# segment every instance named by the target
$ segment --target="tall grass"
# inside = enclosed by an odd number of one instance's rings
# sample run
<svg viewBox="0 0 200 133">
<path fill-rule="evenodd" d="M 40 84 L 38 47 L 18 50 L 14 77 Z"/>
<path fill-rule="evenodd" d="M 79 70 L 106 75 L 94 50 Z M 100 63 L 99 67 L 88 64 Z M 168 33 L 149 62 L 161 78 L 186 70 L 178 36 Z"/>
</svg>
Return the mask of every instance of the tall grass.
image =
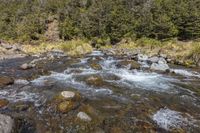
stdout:
<svg viewBox="0 0 200 133">
<path fill-rule="evenodd" d="M 27 53 L 32 54 L 30 53 L 34 54 L 46 52 L 50 51 L 54 49 L 57 49 L 62 50 L 67 54 L 72 56 L 81 55 L 92 52 L 92 46 L 88 43 L 85 41 L 77 39 L 77 40 L 66 41 L 56 42 L 48 43 L 50 42 L 44 42 L 40 44 L 35 46 L 31 45 L 24 45 L 23 50 Z"/>
</svg>

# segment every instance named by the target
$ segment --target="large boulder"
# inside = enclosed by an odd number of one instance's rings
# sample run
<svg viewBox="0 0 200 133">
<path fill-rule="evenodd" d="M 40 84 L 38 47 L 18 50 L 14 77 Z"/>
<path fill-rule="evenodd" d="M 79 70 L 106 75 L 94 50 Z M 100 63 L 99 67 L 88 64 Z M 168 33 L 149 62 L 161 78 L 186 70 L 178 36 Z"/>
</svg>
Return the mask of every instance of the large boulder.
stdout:
<svg viewBox="0 0 200 133">
<path fill-rule="evenodd" d="M 119 62 L 118 61 L 117 67 L 121 68 L 125 68 L 124 67 L 131 69 L 129 70 L 136 69 L 140 69 L 140 64 L 137 62 L 133 60 L 124 60 Z"/>
<path fill-rule="evenodd" d="M 1 76 L 0 79 L 0 87 L 2 87 L 13 84 L 14 82 L 13 78 L 5 76 Z"/>
<path fill-rule="evenodd" d="M 11 133 L 13 131 L 14 125 L 14 120 L 9 116 L 2 114 L 0 114 L 0 133 Z"/>
<path fill-rule="evenodd" d="M 152 70 L 162 71 L 166 71 L 170 69 L 168 65 L 163 63 L 153 63 L 150 68 Z"/>
</svg>

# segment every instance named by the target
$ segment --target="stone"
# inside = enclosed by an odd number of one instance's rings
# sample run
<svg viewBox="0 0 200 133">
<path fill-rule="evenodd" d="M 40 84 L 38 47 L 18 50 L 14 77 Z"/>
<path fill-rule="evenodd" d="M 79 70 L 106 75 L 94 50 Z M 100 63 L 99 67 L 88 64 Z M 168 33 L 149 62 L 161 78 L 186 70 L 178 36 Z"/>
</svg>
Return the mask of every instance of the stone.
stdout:
<svg viewBox="0 0 200 133">
<path fill-rule="evenodd" d="M 14 126 L 14 120 L 9 116 L 2 114 L 0 114 L 0 133 L 12 133 Z"/>
<path fill-rule="evenodd" d="M 90 122 L 92 120 L 91 117 L 84 112 L 79 112 L 77 115 L 77 117 L 81 120 L 86 122 Z"/>
<path fill-rule="evenodd" d="M 160 54 L 159 56 L 165 59 L 167 59 L 167 55 L 165 54 Z"/>
<path fill-rule="evenodd" d="M 130 70 L 135 69 L 140 69 L 140 64 L 137 62 L 133 60 L 126 60 L 118 62 L 117 67 L 128 67 Z"/>
<path fill-rule="evenodd" d="M 19 67 L 23 70 L 25 70 L 33 68 L 35 66 L 33 64 L 29 64 L 25 63 L 26 64 L 23 64 Z"/>
<path fill-rule="evenodd" d="M 9 101 L 5 99 L 0 99 L 0 108 L 4 107 L 8 105 Z"/>
<path fill-rule="evenodd" d="M 78 92 L 68 91 L 62 91 L 60 94 L 55 97 L 55 100 L 58 101 L 71 101 L 69 100 L 77 102 L 80 101 L 81 97 L 81 96 Z"/>
<path fill-rule="evenodd" d="M 90 77 L 86 79 L 86 83 L 90 85 L 98 86 L 102 86 L 103 84 L 103 80 L 100 76 L 94 75 L 92 76 L 90 76 Z"/>
<path fill-rule="evenodd" d="M 159 61 L 159 57 L 155 56 L 151 57 L 148 59 L 149 63 L 157 63 Z"/>
<path fill-rule="evenodd" d="M 160 63 L 162 64 L 157 63 L 153 63 L 150 68 L 152 70 L 164 71 L 168 71 L 166 70 L 170 69 L 168 65 L 166 64 Z"/>
<path fill-rule="evenodd" d="M 63 113 L 67 113 L 68 112 L 74 108 L 74 103 L 71 101 L 63 101 L 65 102 L 61 102 L 58 106 L 58 110 Z"/>
<path fill-rule="evenodd" d="M 144 61 L 148 60 L 148 56 L 147 55 L 139 54 L 137 56 L 137 60 L 140 61 Z"/>
<path fill-rule="evenodd" d="M 14 81 L 14 84 L 23 85 L 28 85 L 29 83 L 29 81 L 21 79 L 18 79 Z"/>
<path fill-rule="evenodd" d="M 167 61 L 163 58 L 159 58 L 158 64 L 167 64 Z"/>
<path fill-rule="evenodd" d="M 2 87 L 13 84 L 14 82 L 13 78 L 7 77 L 8 76 L 3 76 L 1 77 L 0 78 L 0 87 Z"/>
<path fill-rule="evenodd" d="M 102 69 L 101 65 L 100 65 L 96 63 L 91 63 L 90 66 L 92 69 L 97 70 L 102 70 Z"/>
<path fill-rule="evenodd" d="M 65 99 L 71 99 L 75 97 L 75 93 L 71 91 L 63 91 L 62 93 L 61 91 L 61 96 Z"/>
</svg>

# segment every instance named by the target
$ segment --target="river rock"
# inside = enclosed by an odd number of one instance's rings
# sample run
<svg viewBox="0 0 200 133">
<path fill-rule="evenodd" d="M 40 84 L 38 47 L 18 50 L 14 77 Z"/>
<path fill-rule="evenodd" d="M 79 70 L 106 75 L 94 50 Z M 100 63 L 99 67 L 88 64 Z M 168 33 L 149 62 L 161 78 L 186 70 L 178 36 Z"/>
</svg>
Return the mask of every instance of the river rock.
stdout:
<svg viewBox="0 0 200 133">
<path fill-rule="evenodd" d="M 11 117 L 6 115 L 0 114 L 0 133 L 12 133 L 14 126 L 14 121 Z"/>
<path fill-rule="evenodd" d="M 140 68 L 140 64 L 137 62 L 133 60 L 124 60 L 126 61 L 122 61 L 118 62 L 117 67 L 129 67 L 130 70 L 135 69 L 139 69 Z"/>
<path fill-rule="evenodd" d="M 34 66 L 35 65 L 26 63 L 24 64 L 23 64 L 19 67 L 23 70 L 25 70 L 30 69 L 34 67 Z"/>
<path fill-rule="evenodd" d="M 15 84 L 22 85 L 28 85 L 29 83 L 29 81 L 21 79 L 18 79 L 14 81 Z"/>
<path fill-rule="evenodd" d="M 92 69 L 97 70 L 102 70 L 101 64 L 100 66 L 98 63 L 91 63 L 90 66 Z"/>
<path fill-rule="evenodd" d="M 90 122 L 92 120 L 91 117 L 84 112 L 79 112 L 77 115 L 77 117 L 83 121 Z"/>
<path fill-rule="evenodd" d="M 153 63 L 150 68 L 152 70 L 165 71 L 169 70 L 170 69 L 168 65 L 167 64 L 159 63 Z"/>
<path fill-rule="evenodd" d="M 67 113 L 68 112 L 74 108 L 74 103 L 71 101 L 66 101 L 59 103 L 58 108 L 59 111 L 63 113 Z"/>
<path fill-rule="evenodd" d="M 167 64 L 167 62 L 164 58 L 160 57 L 162 58 L 159 58 L 158 64 Z"/>
<path fill-rule="evenodd" d="M 152 56 L 154 57 L 151 57 L 148 59 L 149 63 L 158 63 L 159 59 L 160 58 L 156 56 Z"/>
<path fill-rule="evenodd" d="M 13 78 L 7 77 L 8 76 L 4 76 L 0 77 L 0 87 L 4 87 L 4 86 L 13 84 L 14 82 Z"/>
<path fill-rule="evenodd" d="M 86 83 L 90 85 L 98 86 L 102 86 L 103 84 L 103 78 L 102 80 L 101 76 L 94 75 L 92 76 L 91 76 L 86 79 Z"/>
<path fill-rule="evenodd" d="M 163 58 L 167 59 L 167 54 L 160 54 L 159 56 Z"/>
<path fill-rule="evenodd" d="M 71 91 L 63 91 L 62 93 L 61 91 L 61 96 L 66 99 L 71 99 L 75 97 L 75 93 Z"/>
<path fill-rule="evenodd" d="M 0 99 L 0 108 L 4 107 L 8 105 L 9 101 L 5 99 Z"/>
<path fill-rule="evenodd" d="M 77 92 L 69 91 L 62 91 L 58 96 L 57 98 L 56 96 L 56 100 L 61 101 L 69 101 L 70 100 L 75 101 L 79 101 L 81 99 L 81 95 Z"/>
<path fill-rule="evenodd" d="M 143 54 L 138 54 L 137 56 L 137 60 L 140 61 L 144 61 L 148 60 L 148 56 Z"/>
</svg>

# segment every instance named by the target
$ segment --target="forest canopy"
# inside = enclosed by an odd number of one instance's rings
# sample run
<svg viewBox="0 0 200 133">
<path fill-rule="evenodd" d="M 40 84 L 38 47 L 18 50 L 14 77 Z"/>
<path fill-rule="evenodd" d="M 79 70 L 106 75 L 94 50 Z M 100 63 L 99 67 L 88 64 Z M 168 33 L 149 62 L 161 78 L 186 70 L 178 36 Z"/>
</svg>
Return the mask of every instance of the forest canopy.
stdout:
<svg viewBox="0 0 200 133">
<path fill-rule="evenodd" d="M 47 29 L 47 25 L 51 19 L 50 18 L 56 19 L 58 23 L 59 38 L 65 40 L 70 40 L 76 38 L 85 38 L 89 39 L 98 38 L 111 41 L 111 43 L 115 43 L 126 37 L 135 39 L 136 38 L 146 37 L 160 40 L 178 37 L 179 40 L 190 40 L 200 38 L 200 0 L 57 0 L 1 0 L 0 7 L 0 39 L 9 40 L 27 41 L 45 39 L 44 35 Z"/>
</svg>

